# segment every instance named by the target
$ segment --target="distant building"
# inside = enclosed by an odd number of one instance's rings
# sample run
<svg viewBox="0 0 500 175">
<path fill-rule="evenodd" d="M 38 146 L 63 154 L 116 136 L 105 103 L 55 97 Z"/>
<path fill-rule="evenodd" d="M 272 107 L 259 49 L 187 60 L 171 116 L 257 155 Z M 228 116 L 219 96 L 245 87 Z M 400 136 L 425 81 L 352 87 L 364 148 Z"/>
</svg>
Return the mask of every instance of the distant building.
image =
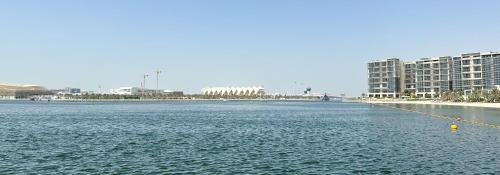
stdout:
<svg viewBox="0 0 500 175">
<path fill-rule="evenodd" d="M 70 94 L 80 94 L 81 93 L 81 89 L 79 88 L 74 88 L 68 87 L 66 88 L 65 89 L 65 93 Z"/>
<path fill-rule="evenodd" d="M 111 89 L 110 92 L 111 94 L 118 95 L 139 95 L 140 93 L 140 88 L 136 87 L 121 87 L 117 89 Z"/>
<path fill-rule="evenodd" d="M 0 99 L 16 99 L 29 98 L 35 96 L 40 96 L 51 95 L 53 94 L 44 87 L 36 85 L 24 85 L 4 84 L 0 84 Z"/>
<path fill-rule="evenodd" d="M 399 98 L 400 96 L 402 83 L 401 78 L 402 62 L 397 58 L 393 58 L 389 59 L 373 61 L 368 63 L 368 93 L 369 97 L 384 98 Z"/>
<path fill-rule="evenodd" d="M 184 96 L 184 95 L 183 91 L 175 91 L 167 90 L 163 90 L 162 93 L 164 95 L 170 96 L 174 96 L 178 97 L 180 96 Z"/>
<path fill-rule="evenodd" d="M 265 90 L 263 87 L 257 86 L 253 86 L 251 87 L 213 87 L 203 88 L 202 90 L 202 94 L 208 96 L 258 96 L 265 95 Z"/>
</svg>

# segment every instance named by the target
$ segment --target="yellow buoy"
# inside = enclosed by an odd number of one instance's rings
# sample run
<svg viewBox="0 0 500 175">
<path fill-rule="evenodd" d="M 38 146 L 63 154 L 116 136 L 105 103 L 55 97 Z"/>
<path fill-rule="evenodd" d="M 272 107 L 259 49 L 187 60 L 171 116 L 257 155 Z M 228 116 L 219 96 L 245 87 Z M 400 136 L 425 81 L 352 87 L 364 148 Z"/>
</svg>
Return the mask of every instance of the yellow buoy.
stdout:
<svg viewBox="0 0 500 175">
<path fill-rule="evenodd" d="M 459 127 L 455 124 L 451 124 L 450 127 L 452 129 L 457 129 Z"/>
</svg>

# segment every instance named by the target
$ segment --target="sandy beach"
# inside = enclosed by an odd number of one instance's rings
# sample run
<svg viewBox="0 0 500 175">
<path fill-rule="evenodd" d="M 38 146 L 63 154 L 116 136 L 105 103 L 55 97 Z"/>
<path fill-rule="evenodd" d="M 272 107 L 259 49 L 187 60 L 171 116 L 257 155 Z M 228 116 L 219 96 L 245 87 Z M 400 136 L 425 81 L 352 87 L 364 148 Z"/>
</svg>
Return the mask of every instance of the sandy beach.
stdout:
<svg viewBox="0 0 500 175">
<path fill-rule="evenodd" d="M 412 104 L 431 105 L 441 105 L 458 106 L 477 107 L 497 108 L 500 108 L 500 103 L 481 103 L 461 102 L 451 102 L 431 101 L 413 101 L 395 100 L 368 100 L 362 102 L 373 104 Z"/>
</svg>

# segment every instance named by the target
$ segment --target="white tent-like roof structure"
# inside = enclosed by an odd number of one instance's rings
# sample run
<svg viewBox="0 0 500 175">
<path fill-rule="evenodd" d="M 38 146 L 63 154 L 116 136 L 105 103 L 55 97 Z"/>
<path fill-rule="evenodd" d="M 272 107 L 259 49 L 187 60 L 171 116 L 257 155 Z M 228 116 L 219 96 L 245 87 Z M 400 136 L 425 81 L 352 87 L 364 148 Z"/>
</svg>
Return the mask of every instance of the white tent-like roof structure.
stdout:
<svg viewBox="0 0 500 175">
<path fill-rule="evenodd" d="M 265 94 L 265 90 L 263 87 L 259 86 L 252 86 L 250 87 L 212 87 L 204 88 L 202 89 L 202 93 L 203 95 L 212 96 L 256 96 L 263 95 Z"/>
</svg>

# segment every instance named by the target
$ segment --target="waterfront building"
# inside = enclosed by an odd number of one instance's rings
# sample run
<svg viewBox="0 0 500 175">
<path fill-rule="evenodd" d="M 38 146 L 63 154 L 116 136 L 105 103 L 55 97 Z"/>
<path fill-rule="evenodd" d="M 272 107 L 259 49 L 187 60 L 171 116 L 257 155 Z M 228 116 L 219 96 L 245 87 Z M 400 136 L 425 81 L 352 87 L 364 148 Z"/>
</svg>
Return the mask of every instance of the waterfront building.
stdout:
<svg viewBox="0 0 500 175">
<path fill-rule="evenodd" d="M 451 63 L 452 58 L 448 56 L 433 58 L 423 58 L 416 62 L 416 96 L 422 98 L 430 98 L 439 96 L 441 92 L 450 91 L 452 86 L 451 81 L 451 69 L 450 69 L 452 62 Z"/>
<path fill-rule="evenodd" d="M 213 87 L 203 88 L 202 90 L 202 94 L 208 96 L 239 96 L 243 97 L 248 96 L 260 96 L 265 95 L 265 90 L 263 87 L 259 86 L 253 86 L 249 87 Z"/>
<path fill-rule="evenodd" d="M 177 91 L 167 90 L 163 90 L 162 93 L 163 95 L 170 96 L 175 96 L 177 97 L 184 96 L 184 95 L 183 91 Z"/>
<path fill-rule="evenodd" d="M 136 87 L 121 87 L 117 89 L 111 89 L 110 92 L 111 94 L 118 95 L 139 95 L 140 93 L 140 88 Z"/>
<path fill-rule="evenodd" d="M 482 67 L 483 67 L 481 57 L 481 53 L 469 53 L 465 54 L 461 54 L 460 56 L 453 57 L 453 77 L 452 81 L 453 85 L 453 90 L 458 91 L 463 91 L 467 94 L 474 90 L 482 90 L 483 86 Z"/>
<path fill-rule="evenodd" d="M 388 97 L 389 98 L 399 98 L 400 96 L 402 84 L 401 78 L 402 62 L 397 58 L 393 58 L 389 59 L 373 61 L 368 63 L 368 97 L 384 98 Z"/>
<path fill-rule="evenodd" d="M 493 89 L 495 88 L 500 89 L 500 53 L 498 52 L 487 52 L 489 53 L 485 53 L 481 54 L 482 68 L 484 69 L 482 70 L 483 76 L 483 84 L 485 89 Z"/>
<path fill-rule="evenodd" d="M 473 90 L 490 90 L 495 88 L 500 89 L 500 52 L 478 52 L 476 53 L 468 53 L 453 57 L 447 56 L 432 58 L 424 58 L 414 62 L 403 62 L 396 58 L 376 61 L 372 61 L 368 63 L 368 93 L 369 97 L 385 98 L 386 97 L 397 97 L 405 92 L 415 92 L 416 96 L 422 98 L 427 98 L 438 97 L 442 92 L 451 91 L 463 91 L 465 95 L 469 95 Z M 402 69 L 397 69 L 398 65 L 402 65 Z M 402 82 L 401 86 L 398 82 Z"/>
<path fill-rule="evenodd" d="M 47 88 L 37 85 L 26 85 L 6 84 L 0 84 L 0 99 L 17 99 L 30 98 L 36 96 L 43 96 L 52 95 L 52 93 L 51 92 L 47 90 Z"/>
<path fill-rule="evenodd" d="M 79 94 L 81 93 L 81 89 L 79 88 L 74 88 L 68 87 L 66 88 L 65 89 L 65 93 L 68 94 Z"/>
<path fill-rule="evenodd" d="M 404 62 L 403 72 L 404 74 L 404 87 L 403 92 L 407 92 L 412 93 L 412 94 L 416 92 L 416 62 Z"/>
</svg>

